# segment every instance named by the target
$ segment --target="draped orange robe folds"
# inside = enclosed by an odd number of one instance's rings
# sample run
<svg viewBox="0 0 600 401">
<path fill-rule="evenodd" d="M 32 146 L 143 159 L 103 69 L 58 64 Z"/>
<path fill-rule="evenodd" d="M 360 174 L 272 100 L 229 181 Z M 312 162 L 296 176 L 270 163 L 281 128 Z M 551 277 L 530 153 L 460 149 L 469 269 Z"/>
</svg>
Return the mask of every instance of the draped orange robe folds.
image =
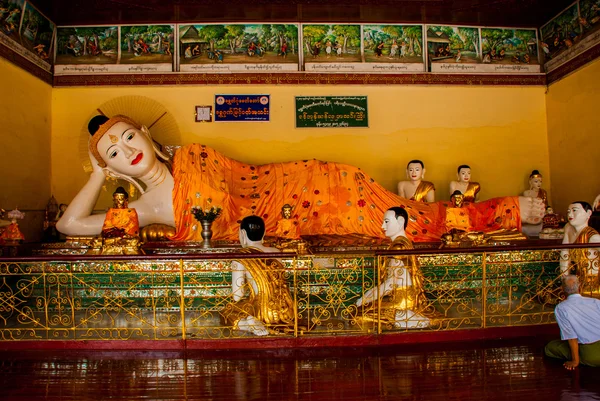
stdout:
<svg viewBox="0 0 600 401">
<path fill-rule="evenodd" d="M 409 214 L 407 233 L 412 241 L 436 241 L 445 231 L 446 208 L 452 206 L 450 202 L 424 203 L 405 199 L 385 189 L 357 167 L 338 163 L 314 160 L 256 165 L 245 164 L 229 158 L 209 147 L 197 144 L 180 147 L 173 160 L 173 174 L 174 178 L 173 201 L 177 232 L 173 240 L 201 241 L 201 227 L 190 212 L 191 206 L 222 206 L 222 215 L 213 222 L 213 239 L 238 239 L 239 221 L 244 217 L 254 214 L 262 217 L 265 221 L 268 235 L 275 232 L 282 205 L 287 203 L 293 206 L 293 218 L 297 221 L 301 235 L 335 234 L 340 235 L 355 233 L 376 237 L 384 237 L 380 226 L 385 210 L 393 206 L 404 206 Z M 473 230 L 488 231 L 500 229 L 521 229 L 521 224 L 518 197 L 505 197 L 466 205 Z"/>
</svg>

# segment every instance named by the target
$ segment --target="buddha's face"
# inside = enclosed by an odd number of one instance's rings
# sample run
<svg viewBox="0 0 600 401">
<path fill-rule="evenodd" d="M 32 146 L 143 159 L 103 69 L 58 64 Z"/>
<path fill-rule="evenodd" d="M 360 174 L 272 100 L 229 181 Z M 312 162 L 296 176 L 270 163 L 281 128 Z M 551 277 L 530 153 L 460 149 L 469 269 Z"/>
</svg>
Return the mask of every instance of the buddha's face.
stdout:
<svg viewBox="0 0 600 401">
<path fill-rule="evenodd" d="M 567 217 L 570 224 L 574 226 L 579 226 L 586 225 L 591 215 L 591 211 L 586 211 L 581 204 L 577 203 L 573 203 L 575 204 L 570 204 L 567 210 Z"/>
<path fill-rule="evenodd" d="M 459 208 L 462 207 L 464 200 L 464 195 L 462 194 L 458 195 L 453 195 L 451 199 L 452 202 L 454 206 L 455 207 Z"/>
<path fill-rule="evenodd" d="M 459 181 L 467 183 L 470 181 L 471 175 L 471 169 L 469 168 L 461 168 L 458 174 L 458 177 Z"/>
<path fill-rule="evenodd" d="M 418 181 L 422 180 L 425 170 L 421 165 L 420 163 L 410 163 L 407 168 L 407 177 L 412 181 Z"/>
<path fill-rule="evenodd" d="M 132 177 L 140 177 L 149 172 L 157 160 L 155 154 L 151 141 L 144 133 L 126 122 L 118 122 L 109 129 L 98 142 L 97 147 L 100 155 L 106 163 L 108 168 L 114 172 Z"/>
<path fill-rule="evenodd" d="M 395 212 L 391 210 L 385 212 L 382 225 L 382 229 L 384 230 L 386 237 L 394 238 L 402 234 L 404 227 L 404 217 L 396 217 Z"/>
<path fill-rule="evenodd" d="M 124 194 L 120 193 L 118 193 L 113 195 L 113 204 L 114 208 L 127 208 L 128 205 L 128 201 Z"/>
<path fill-rule="evenodd" d="M 542 184 L 542 178 L 540 177 L 534 177 L 530 179 L 530 189 L 534 189 L 537 190 L 541 188 Z"/>
<path fill-rule="evenodd" d="M 288 219 L 290 219 L 292 214 L 292 209 L 289 207 L 284 207 L 282 210 L 282 214 L 283 218 Z"/>
</svg>

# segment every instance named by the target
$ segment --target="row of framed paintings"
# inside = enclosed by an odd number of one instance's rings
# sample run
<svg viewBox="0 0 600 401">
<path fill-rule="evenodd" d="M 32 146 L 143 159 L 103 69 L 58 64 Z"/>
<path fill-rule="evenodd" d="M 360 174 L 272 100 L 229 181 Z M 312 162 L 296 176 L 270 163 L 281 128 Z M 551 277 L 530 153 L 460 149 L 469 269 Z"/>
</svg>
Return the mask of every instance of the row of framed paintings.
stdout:
<svg viewBox="0 0 600 401">
<path fill-rule="evenodd" d="M 494 27 L 450 26 L 411 24 L 350 24 L 346 23 L 310 24 L 273 23 L 172 24 L 58 27 L 26 0 L 0 0 L 0 42 L 44 69 L 57 75 L 73 75 L 119 73 L 154 73 L 177 72 L 203 73 L 278 72 L 389 73 L 395 74 L 424 72 L 451 73 L 539 73 L 552 70 L 600 42 L 600 0 L 580 0 L 573 3 L 541 28 L 539 33 L 536 29 Z"/>
<path fill-rule="evenodd" d="M 139 72 L 147 73 L 172 71 L 206 73 L 251 72 L 290 72 L 294 71 L 360 73 L 413 73 L 425 71 L 451 73 L 541 73 L 536 29 L 458 27 L 454 26 L 343 24 L 234 24 L 204 24 L 80 27 L 58 27 L 54 74 L 120 73 Z"/>
</svg>

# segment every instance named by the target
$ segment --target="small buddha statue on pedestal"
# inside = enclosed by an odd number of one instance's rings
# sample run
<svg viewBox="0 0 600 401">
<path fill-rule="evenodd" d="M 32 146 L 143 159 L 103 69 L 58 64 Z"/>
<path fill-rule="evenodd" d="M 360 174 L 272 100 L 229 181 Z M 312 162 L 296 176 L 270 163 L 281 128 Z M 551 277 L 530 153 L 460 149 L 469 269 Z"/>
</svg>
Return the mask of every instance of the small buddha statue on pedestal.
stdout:
<svg viewBox="0 0 600 401">
<path fill-rule="evenodd" d="M 293 209 L 291 205 L 287 204 L 282 206 L 281 213 L 282 218 L 277 223 L 276 229 L 274 234 L 277 238 L 276 242 L 276 246 L 284 252 L 288 251 L 293 252 L 304 253 L 306 243 L 300 240 L 300 231 L 299 226 L 296 220 L 291 218 Z"/>
<path fill-rule="evenodd" d="M 540 198 L 544 203 L 545 207 L 548 207 L 548 202 L 547 195 L 546 191 L 541 188 L 542 184 L 542 177 L 541 173 L 537 170 L 533 170 L 529 177 L 529 183 L 530 189 L 523 192 L 523 196 L 529 197 Z"/>
<path fill-rule="evenodd" d="M 457 170 L 457 175 L 458 181 L 450 181 L 450 196 L 456 191 L 460 191 L 464 197 L 464 202 L 476 202 L 477 195 L 480 190 L 480 184 L 476 182 L 471 182 L 471 170 L 470 166 L 466 165 L 460 165 Z"/>
<path fill-rule="evenodd" d="M 435 202 L 435 188 L 433 183 L 423 180 L 425 172 L 424 163 L 420 160 L 411 160 L 407 165 L 406 175 L 407 174 L 408 181 L 402 181 L 398 183 L 398 195 L 406 199 L 425 202 Z"/>
<path fill-rule="evenodd" d="M 455 190 L 451 197 L 452 207 L 446 208 L 446 234 L 442 235 L 441 239 L 444 245 L 448 247 L 459 246 L 473 246 L 485 244 L 487 240 L 483 232 L 478 232 L 472 231 L 472 227 L 470 221 L 469 210 L 464 205 L 464 196 L 459 190 Z"/>
<path fill-rule="evenodd" d="M 8 245 L 15 245 L 21 243 L 25 238 L 18 226 L 17 221 L 19 219 L 24 219 L 25 214 L 17 209 L 15 209 L 7 213 L 7 216 L 10 222 L 4 229 L 0 235 L 0 241 Z"/>
<path fill-rule="evenodd" d="M 102 242 L 102 247 L 100 253 L 106 255 L 134 255 L 140 253 L 139 222 L 136 210 L 128 207 L 128 194 L 123 187 L 119 187 L 113 194 L 113 207 L 108 210 L 103 226 L 101 234 Z"/>
</svg>

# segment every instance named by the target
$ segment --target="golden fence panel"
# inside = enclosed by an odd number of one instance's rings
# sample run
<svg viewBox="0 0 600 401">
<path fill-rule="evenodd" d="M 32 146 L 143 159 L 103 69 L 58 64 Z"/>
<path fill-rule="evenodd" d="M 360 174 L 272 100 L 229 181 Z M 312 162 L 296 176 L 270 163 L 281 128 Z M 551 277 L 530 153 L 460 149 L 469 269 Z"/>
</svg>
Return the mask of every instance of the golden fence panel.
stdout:
<svg viewBox="0 0 600 401">
<path fill-rule="evenodd" d="M 87 260 L 27 261 L 0 261 L 0 341 L 48 340 L 157 340 L 249 338 L 255 335 L 277 337 L 300 337 L 347 334 L 379 334 L 415 331 L 441 331 L 554 323 L 554 306 L 561 300 L 560 277 L 566 268 L 584 278 L 584 295 L 598 296 L 598 251 L 580 248 L 578 253 L 556 249 L 447 252 L 375 253 L 294 255 L 281 259 L 270 259 L 268 255 L 247 257 L 234 260 L 216 256 L 212 259 L 177 258 L 162 260 L 143 258 L 137 260 L 92 258 Z"/>
</svg>

